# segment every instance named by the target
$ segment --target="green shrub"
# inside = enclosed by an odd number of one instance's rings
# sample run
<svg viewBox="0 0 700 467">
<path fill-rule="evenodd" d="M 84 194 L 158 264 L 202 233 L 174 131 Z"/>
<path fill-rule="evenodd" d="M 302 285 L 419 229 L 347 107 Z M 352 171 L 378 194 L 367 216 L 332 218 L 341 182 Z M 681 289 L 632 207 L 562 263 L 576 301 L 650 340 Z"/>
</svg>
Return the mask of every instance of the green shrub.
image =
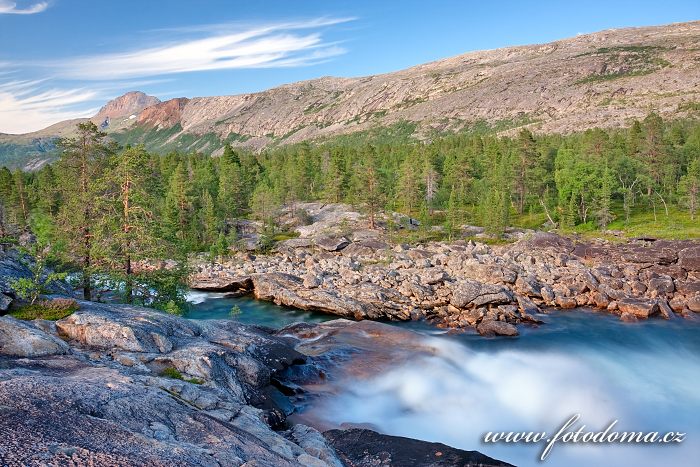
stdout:
<svg viewBox="0 0 700 467">
<path fill-rule="evenodd" d="M 80 308 L 76 300 L 64 298 L 56 298 L 49 300 L 39 300 L 34 303 L 23 306 L 18 309 L 12 311 L 10 314 L 18 319 L 27 320 L 42 319 L 54 321 L 64 318 Z"/>
</svg>

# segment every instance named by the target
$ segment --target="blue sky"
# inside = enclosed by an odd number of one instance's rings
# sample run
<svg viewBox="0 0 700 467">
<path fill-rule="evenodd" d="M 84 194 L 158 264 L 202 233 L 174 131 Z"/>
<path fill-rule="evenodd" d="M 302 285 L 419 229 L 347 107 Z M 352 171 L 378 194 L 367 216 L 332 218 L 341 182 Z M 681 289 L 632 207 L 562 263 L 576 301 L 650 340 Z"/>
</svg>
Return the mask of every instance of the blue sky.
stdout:
<svg viewBox="0 0 700 467">
<path fill-rule="evenodd" d="M 577 3 L 560 1 L 354 0 L 162 1 L 130 0 L 108 1 L 80 0 L 0 0 L 0 132 L 17 133 L 36 130 L 63 119 L 92 115 L 105 101 L 130 90 L 140 90 L 162 98 L 222 95 L 262 90 L 285 83 L 325 76 L 358 76 L 387 72 L 475 50 L 534 43 L 540 43 L 608 28 L 662 24 L 700 19 L 700 2 L 694 0 L 635 1 L 593 0 Z"/>
</svg>

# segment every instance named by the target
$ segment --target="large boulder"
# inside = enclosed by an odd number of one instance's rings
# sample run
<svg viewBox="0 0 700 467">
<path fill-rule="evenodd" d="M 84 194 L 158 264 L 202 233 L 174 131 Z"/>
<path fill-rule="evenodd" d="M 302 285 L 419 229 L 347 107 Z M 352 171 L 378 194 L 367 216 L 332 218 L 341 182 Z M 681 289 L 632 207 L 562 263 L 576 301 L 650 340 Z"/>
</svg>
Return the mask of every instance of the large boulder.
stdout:
<svg viewBox="0 0 700 467">
<path fill-rule="evenodd" d="M 39 357 L 43 356 L 64 354 L 68 352 L 69 348 L 67 344 L 61 340 L 38 329 L 30 323 L 18 320 L 9 316 L 0 317 L 0 355 L 11 357 Z"/>
<path fill-rule="evenodd" d="M 0 292 L 0 312 L 4 312 L 8 310 L 10 305 L 11 304 L 13 299 L 7 295 L 4 295 L 6 294 Z"/>
<path fill-rule="evenodd" d="M 474 467 L 507 466 L 511 465 L 491 458 L 476 451 L 466 451 L 450 447 L 440 443 L 434 443 L 407 438 L 382 434 L 366 429 L 353 428 L 346 430 L 328 430 L 324 434 L 346 465 L 359 467 L 380 466 L 420 466 L 427 467 L 450 466 Z"/>
<path fill-rule="evenodd" d="M 333 252 L 342 250 L 350 244 L 350 241 L 344 237 L 327 236 L 323 237 L 317 238 L 315 242 L 317 246 L 327 251 Z"/>
<path fill-rule="evenodd" d="M 657 313 L 659 310 L 658 302 L 655 300 L 650 300 L 634 298 L 625 298 L 618 301 L 618 307 L 621 313 L 632 315 L 639 319 L 645 319 Z"/>
<path fill-rule="evenodd" d="M 468 279 L 464 279 L 451 284 L 452 296 L 450 300 L 450 304 L 458 308 L 465 308 L 472 305 L 477 307 L 489 304 L 507 304 L 513 302 L 513 294 L 508 288 L 500 285 L 488 284 Z"/>
<path fill-rule="evenodd" d="M 233 292 L 241 290 L 252 290 L 252 281 L 250 276 L 234 276 L 210 274 L 198 274 L 189 277 L 189 284 L 192 289 L 206 291 L 229 292 Z"/>
<path fill-rule="evenodd" d="M 498 321 L 491 319 L 483 319 L 478 325 L 476 329 L 479 334 L 486 337 L 497 336 L 518 336 L 519 332 L 515 326 L 504 321 Z"/>
<path fill-rule="evenodd" d="M 691 271 L 700 272 L 700 246 L 694 246 L 692 247 L 686 248 L 678 252 L 678 263 L 681 267 L 687 271 Z"/>
</svg>

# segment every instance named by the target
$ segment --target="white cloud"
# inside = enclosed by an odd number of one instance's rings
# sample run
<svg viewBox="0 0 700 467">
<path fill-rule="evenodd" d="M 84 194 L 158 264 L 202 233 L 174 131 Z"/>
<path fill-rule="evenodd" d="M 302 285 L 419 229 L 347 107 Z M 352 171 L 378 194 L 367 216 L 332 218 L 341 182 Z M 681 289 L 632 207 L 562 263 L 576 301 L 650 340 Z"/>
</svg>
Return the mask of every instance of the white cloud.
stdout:
<svg viewBox="0 0 700 467">
<path fill-rule="evenodd" d="M 332 42 L 324 42 L 320 32 L 299 33 L 304 29 L 313 29 L 352 20 L 352 18 L 338 19 L 327 19 L 323 18 L 302 22 L 281 23 L 247 28 L 236 32 L 222 33 L 224 25 L 213 25 L 207 37 L 175 40 L 155 47 L 137 49 L 130 51 L 82 57 L 57 63 L 49 64 L 61 76 L 74 79 L 107 80 L 163 75 L 188 72 L 246 68 L 266 68 L 310 65 L 344 53 L 345 49 Z M 179 31 L 182 32 L 203 32 L 202 26 Z"/>
<path fill-rule="evenodd" d="M 24 8 L 18 7 L 17 3 L 12 1 L 6 0 L 0 0 L 0 14 L 21 14 L 26 15 L 39 13 L 44 11 L 49 7 L 49 3 L 45 1 L 32 4 Z"/>
<path fill-rule="evenodd" d="M 0 132 L 16 134 L 29 132 L 38 130 L 57 122 L 69 119 L 91 116 L 96 112 L 97 108 L 87 108 L 87 103 L 98 97 L 98 92 L 93 90 L 81 89 L 66 90 L 62 89 L 43 89 L 39 87 L 44 80 L 12 81 L 0 84 Z"/>
<path fill-rule="evenodd" d="M 293 67 L 321 63 L 346 52 L 338 43 L 324 40 L 321 28 L 354 20 L 354 18 L 318 18 L 303 21 L 258 25 L 220 24 L 154 31 L 150 31 L 155 37 L 169 37 L 159 44 L 122 51 L 42 63 L 37 66 L 37 62 L 0 62 L 0 133 L 24 133 L 38 130 L 62 120 L 92 116 L 104 102 L 127 89 L 136 89 L 140 86 L 174 80 L 174 76 L 163 78 L 163 76 L 189 72 L 247 68 Z M 35 3 L 23 9 L 18 9 L 15 2 L 0 0 L 0 13 L 35 13 L 47 8 L 48 2 Z M 43 79 L 14 79 L 28 69 L 51 77 Z"/>
</svg>

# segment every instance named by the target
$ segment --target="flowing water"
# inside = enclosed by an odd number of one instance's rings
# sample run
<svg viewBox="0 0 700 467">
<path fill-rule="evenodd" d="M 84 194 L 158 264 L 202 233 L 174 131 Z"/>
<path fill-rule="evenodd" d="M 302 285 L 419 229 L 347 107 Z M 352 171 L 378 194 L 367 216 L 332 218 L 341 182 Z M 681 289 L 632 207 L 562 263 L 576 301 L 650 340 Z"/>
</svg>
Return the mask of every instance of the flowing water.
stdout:
<svg viewBox="0 0 700 467">
<path fill-rule="evenodd" d="M 487 339 L 471 334 L 436 334 L 434 329 L 411 323 L 401 325 L 418 332 L 423 343 L 434 350 L 429 353 L 406 355 L 404 360 L 386 371 L 358 380 L 341 381 L 333 396 L 323 398 L 309 409 L 328 426 L 368 425 L 384 433 L 440 442 L 463 449 L 473 449 L 520 466 L 550 465 L 583 466 L 593 465 L 616 466 L 695 466 L 700 454 L 700 322 L 678 319 L 670 321 L 654 320 L 636 323 L 622 323 L 616 317 L 580 310 L 539 316 L 547 323 L 536 329 L 521 327 L 521 336 L 516 339 Z M 619 420 L 613 431 L 687 432 L 683 443 L 646 445 L 556 444 L 546 462 L 538 461 L 545 444 L 483 444 L 485 432 L 546 432 L 550 437 L 575 413 L 582 415 L 579 424 L 586 424 L 584 431 L 601 431 L 614 420 Z M 288 309 L 246 298 L 228 299 L 207 295 L 190 313 L 193 318 L 225 318 L 235 303 L 243 312 L 233 319 L 276 327 L 295 321 L 322 321 L 326 316 Z"/>
</svg>

